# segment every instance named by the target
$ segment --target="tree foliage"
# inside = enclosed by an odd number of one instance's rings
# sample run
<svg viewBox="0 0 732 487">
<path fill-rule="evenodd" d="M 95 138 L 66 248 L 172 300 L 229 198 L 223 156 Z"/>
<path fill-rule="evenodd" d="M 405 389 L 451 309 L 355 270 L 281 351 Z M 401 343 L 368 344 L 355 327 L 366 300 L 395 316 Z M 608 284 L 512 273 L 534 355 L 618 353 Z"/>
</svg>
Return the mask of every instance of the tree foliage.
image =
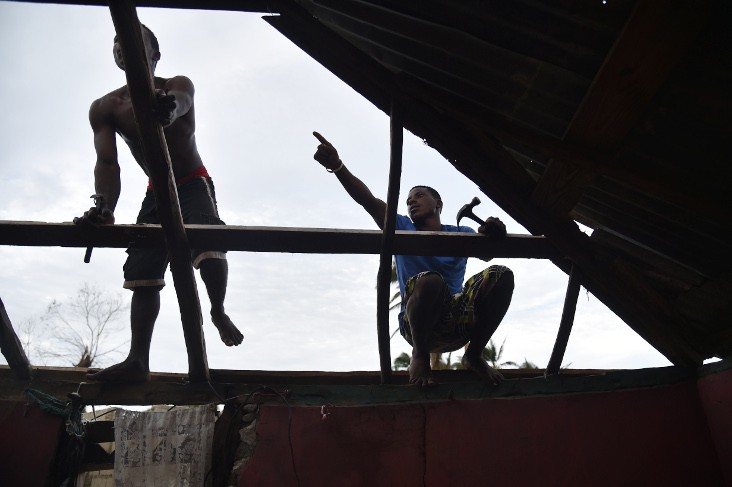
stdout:
<svg viewBox="0 0 732 487">
<path fill-rule="evenodd" d="M 29 319 L 20 326 L 21 340 L 31 362 L 39 363 L 43 365 L 72 365 L 84 367 L 97 366 L 111 356 L 116 354 L 127 342 L 118 338 L 117 334 L 125 328 L 125 324 L 120 321 L 129 307 L 120 295 L 111 295 L 104 292 L 96 286 L 85 283 L 77 292 L 75 296 L 67 301 L 61 302 L 54 299 L 48 306 L 40 318 Z"/>
<path fill-rule="evenodd" d="M 403 352 L 394 359 L 394 363 L 393 367 L 395 371 L 402 370 L 407 370 L 411 362 L 411 356 L 405 352 Z"/>
<path fill-rule="evenodd" d="M 505 340 L 505 338 L 499 348 L 491 339 L 486 347 L 482 350 L 482 356 L 492 368 L 501 368 L 507 366 L 517 367 L 518 365 L 512 361 L 508 361 L 500 362 L 503 355 Z"/>
</svg>

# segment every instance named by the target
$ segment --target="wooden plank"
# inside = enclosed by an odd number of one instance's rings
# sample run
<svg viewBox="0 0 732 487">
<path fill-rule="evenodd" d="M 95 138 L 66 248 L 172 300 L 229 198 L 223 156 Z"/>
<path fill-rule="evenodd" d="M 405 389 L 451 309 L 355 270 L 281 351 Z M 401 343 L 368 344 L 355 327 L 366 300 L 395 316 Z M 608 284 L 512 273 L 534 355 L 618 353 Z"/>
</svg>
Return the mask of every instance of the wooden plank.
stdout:
<svg viewBox="0 0 732 487">
<path fill-rule="evenodd" d="M 193 248 L 234 251 L 348 254 L 380 254 L 381 231 L 376 230 L 304 228 L 185 225 L 189 241 Z M 100 248 L 154 247 L 165 245 L 161 225 L 108 225 L 93 229 L 67 223 L 55 223 L 0 221 L 0 245 L 77 247 L 84 248 L 89 245 Z M 394 253 L 409 255 L 446 255 L 503 258 L 528 258 L 551 259 L 561 256 L 545 237 L 510 234 L 504 241 L 494 242 L 479 234 L 461 234 L 442 232 L 418 232 L 396 231 L 394 242 Z M 83 253 L 78 255 L 81 262 Z"/>
<path fill-rule="evenodd" d="M 57 376 L 56 382 L 43 379 L 45 371 L 41 368 L 34 369 L 34 387 L 59 399 L 67 400 L 67 393 L 78 391 L 85 405 L 139 405 L 168 404 L 185 405 L 221 403 L 221 397 L 228 398 L 250 395 L 251 402 L 284 405 L 280 394 L 285 396 L 289 404 L 317 406 L 328 404 L 336 406 L 359 406 L 401 403 L 419 403 L 462 399 L 514 398 L 536 395 L 586 393 L 648 387 L 696 380 L 696 372 L 692 369 L 665 367 L 664 368 L 623 371 L 591 370 L 565 370 L 562 374 L 544 378 L 542 369 L 532 370 L 502 369 L 502 374 L 508 379 L 497 387 L 488 387 L 470 370 L 435 370 L 436 387 L 420 388 L 408 384 L 408 373 L 401 371 L 393 373 L 394 384 L 382 385 L 377 383 L 347 384 L 320 383 L 316 382 L 287 384 L 286 376 L 292 372 L 278 372 L 282 380 L 281 385 L 272 385 L 265 374 L 249 382 L 212 383 L 215 391 L 206 384 L 185 382 L 185 374 L 166 374 L 166 379 L 161 381 L 154 373 L 151 382 L 132 384 L 81 383 L 73 378 L 84 375 L 80 371 L 72 370 L 69 381 Z M 0 400 L 26 401 L 25 386 L 14 381 L 8 366 L 0 366 Z M 371 372 L 371 377 L 378 382 L 378 372 Z M 327 378 L 333 373 L 320 373 Z"/>
<path fill-rule="evenodd" d="M 459 120 L 464 120 L 497 138 L 507 148 L 536 160 L 547 161 L 554 159 L 569 161 L 579 166 L 580 170 L 607 176 L 638 191 L 653 194 L 669 203 L 688 208 L 722 221 L 727 217 L 724 205 L 719 205 L 719 195 L 695 191 L 681 180 L 669 173 L 645 170 L 636 164 L 622 165 L 616 155 L 599 150 L 581 146 L 540 132 L 471 102 L 457 97 L 447 96 L 444 90 L 407 76 L 401 76 L 397 82 L 402 90 L 437 108 L 447 116 Z M 569 167 L 562 172 L 571 174 L 573 169 Z"/>
<path fill-rule="evenodd" d="M 528 110 L 539 116 L 556 119 L 557 133 L 561 133 L 573 114 L 578 98 L 568 100 L 553 93 L 550 100 L 534 91 L 528 81 L 540 70 L 543 76 L 560 78 L 565 82 L 556 84 L 563 86 L 573 85 L 566 78 L 582 78 L 568 71 L 484 41 L 457 28 L 446 26 L 439 22 L 423 20 L 419 14 L 420 10 L 410 15 L 399 11 L 401 6 L 358 1 L 326 0 L 298 0 L 314 17 L 355 46 L 402 76 L 407 73 L 426 80 L 442 89 L 451 91 L 454 96 L 467 96 L 472 103 L 479 103 L 506 114 L 515 113 L 518 98 L 523 110 Z M 494 67 L 498 65 L 507 67 L 526 76 L 510 76 Z M 529 94 L 537 99 L 526 103 Z"/>
<path fill-rule="evenodd" d="M 586 190 L 594 181 L 597 174 L 594 170 L 588 169 L 569 161 L 552 158 L 547 165 L 545 170 L 539 179 L 532 195 L 533 201 L 545 210 L 558 215 L 566 215 L 574 208 Z"/>
<path fill-rule="evenodd" d="M 677 2 L 673 0 L 646 0 L 636 3 L 635 9 L 595 79 L 565 136 L 567 140 L 574 141 L 583 146 L 608 150 L 612 150 L 623 140 L 630 129 L 644 113 L 648 105 L 702 28 L 710 12 L 711 2 L 705 0 L 696 2 Z"/>
<path fill-rule="evenodd" d="M 646 0 L 637 4 L 623 30 L 594 80 L 564 137 L 569 144 L 609 153 L 613 153 L 629 131 L 637 122 L 701 28 L 709 12 L 709 5 L 704 2 L 678 4 L 670 0 Z M 573 208 L 598 174 L 594 165 L 583 164 L 584 160 L 554 159 L 540 179 L 532 197 L 536 203 L 554 213 L 566 214 Z"/>
<path fill-rule="evenodd" d="M 678 281 L 683 283 L 682 287 L 687 290 L 702 285 L 709 276 L 704 276 L 693 269 L 660 253 L 656 250 L 638 243 L 616 233 L 603 228 L 599 228 L 592 232 L 591 238 L 601 244 L 612 248 L 626 255 L 635 262 L 641 262 L 660 271 L 666 279 Z"/>
<path fill-rule="evenodd" d="M 190 248 L 188 244 L 177 196 L 177 191 L 163 128 L 154 115 L 155 97 L 154 81 L 146 58 L 140 23 L 133 3 L 129 0 L 116 0 L 109 3 L 111 16 L 121 45 L 128 88 L 136 122 L 141 151 L 148 174 L 152 180 L 157 206 L 157 211 L 163 230 L 170 259 L 170 267 L 178 300 L 189 363 L 190 381 L 207 381 L 209 377 L 205 345 L 202 327 L 203 321 L 196 283 L 190 259 Z"/>
<path fill-rule="evenodd" d="M 26 381 L 31 380 L 31 370 L 30 363 L 15 332 L 2 300 L 0 298 L 0 349 L 17 380 Z"/>
<path fill-rule="evenodd" d="M 553 375 L 559 372 L 566 349 L 573 324 L 578 296 L 581 285 L 581 273 L 575 264 L 571 270 L 561 318 L 557 336 L 550 359 L 546 368 L 545 376 Z"/>
<path fill-rule="evenodd" d="M 672 233 L 664 239 L 664 232 L 659 230 L 655 232 L 643 227 L 642 220 L 634 225 L 630 222 L 633 218 L 624 219 L 610 206 L 596 204 L 592 207 L 580 204 L 573 213 L 581 213 L 584 217 L 600 222 L 597 226 L 610 229 L 624 238 L 649 248 L 668 259 L 691 269 L 696 273 L 711 277 L 715 276 L 721 271 L 729 268 L 729 260 L 720 260 L 719 256 L 724 255 L 725 245 L 716 243 L 705 248 L 700 243 L 702 239 L 692 240 L 685 240 L 681 237 Z M 653 223 L 649 220 L 649 225 Z"/>
</svg>

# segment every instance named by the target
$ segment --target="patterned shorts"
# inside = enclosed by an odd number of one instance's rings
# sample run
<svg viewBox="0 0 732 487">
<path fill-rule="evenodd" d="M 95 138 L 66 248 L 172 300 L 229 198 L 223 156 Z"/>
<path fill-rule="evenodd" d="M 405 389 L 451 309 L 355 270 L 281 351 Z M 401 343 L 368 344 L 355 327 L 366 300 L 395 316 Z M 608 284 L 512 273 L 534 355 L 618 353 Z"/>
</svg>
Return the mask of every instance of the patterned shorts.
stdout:
<svg viewBox="0 0 732 487">
<path fill-rule="evenodd" d="M 454 351 L 464 346 L 469 340 L 475 321 L 475 302 L 482 288 L 487 285 L 492 286 L 507 272 L 511 272 L 510 268 L 500 265 L 493 265 L 468 279 L 465 283 L 461 292 L 451 296 L 444 281 L 445 290 L 444 294 L 446 298 L 442 307 L 442 318 L 433 331 L 433 335 L 429 340 L 431 353 L 440 353 Z M 414 290 L 415 284 L 418 279 L 428 274 L 438 274 L 431 271 L 426 271 L 413 276 L 407 281 L 402 301 L 405 306 Z M 403 336 L 413 346 L 410 323 L 407 314 L 403 313 L 400 329 Z"/>
</svg>

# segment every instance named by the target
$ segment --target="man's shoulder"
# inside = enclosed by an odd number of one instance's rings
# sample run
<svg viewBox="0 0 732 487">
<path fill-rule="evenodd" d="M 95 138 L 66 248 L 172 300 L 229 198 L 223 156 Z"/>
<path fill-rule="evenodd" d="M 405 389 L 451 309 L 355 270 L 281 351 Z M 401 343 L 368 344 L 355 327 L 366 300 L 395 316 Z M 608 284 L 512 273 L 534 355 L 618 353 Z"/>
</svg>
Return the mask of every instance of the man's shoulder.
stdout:
<svg viewBox="0 0 732 487">
<path fill-rule="evenodd" d="M 177 88 L 180 89 L 184 89 L 188 91 L 193 91 L 194 87 L 193 83 L 191 79 L 184 75 L 178 75 L 168 78 L 159 78 L 163 87 L 167 89 Z"/>
<path fill-rule="evenodd" d="M 120 102 L 123 97 L 127 92 L 127 86 L 122 86 L 94 100 L 91 104 L 92 108 L 103 108 L 107 107 L 110 108 Z"/>
<path fill-rule="evenodd" d="M 91 103 L 89 111 L 89 119 L 93 126 L 100 123 L 111 123 L 115 118 L 115 114 L 119 108 L 124 104 L 124 96 L 127 92 L 126 86 L 122 86 L 96 99 Z"/>
<path fill-rule="evenodd" d="M 396 217 L 396 224 L 395 226 L 397 230 L 416 230 L 415 226 L 411 219 L 405 215 L 397 214 Z"/>
</svg>

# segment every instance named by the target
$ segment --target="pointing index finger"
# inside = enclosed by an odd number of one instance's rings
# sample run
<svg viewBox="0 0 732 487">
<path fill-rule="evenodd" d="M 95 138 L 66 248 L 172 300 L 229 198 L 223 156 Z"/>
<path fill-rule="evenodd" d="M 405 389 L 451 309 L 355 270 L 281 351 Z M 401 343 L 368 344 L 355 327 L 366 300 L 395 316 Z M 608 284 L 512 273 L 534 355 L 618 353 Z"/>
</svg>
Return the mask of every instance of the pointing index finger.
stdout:
<svg viewBox="0 0 732 487">
<path fill-rule="evenodd" d="M 314 131 L 313 134 L 319 141 L 321 143 L 328 146 L 332 147 L 332 144 L 328 141 L 320 134 L 316 131 Z"/>
</svg>

